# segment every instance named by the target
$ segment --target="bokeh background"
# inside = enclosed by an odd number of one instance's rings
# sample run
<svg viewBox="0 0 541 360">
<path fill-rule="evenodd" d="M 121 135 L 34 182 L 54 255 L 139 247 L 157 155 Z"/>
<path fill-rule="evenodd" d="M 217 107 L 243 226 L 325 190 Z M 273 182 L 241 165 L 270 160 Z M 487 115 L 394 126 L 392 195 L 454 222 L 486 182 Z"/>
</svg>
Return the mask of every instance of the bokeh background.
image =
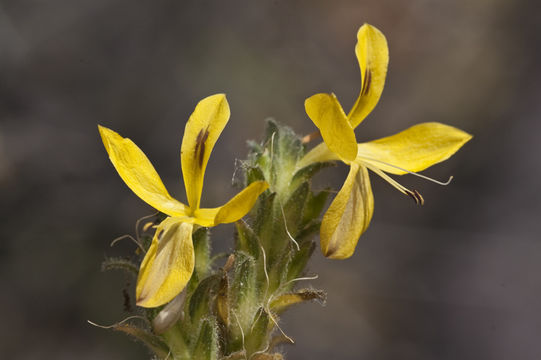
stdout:
<svg viewBox="0 0 541 360">
<path fill-rule="evenodd" d="M 282 327 L 298 344 L 282 349 L 292 359 L 541 359 L 541 294 L 540 179 L 541 52 L 539 11 L 534 2 L 519 0 L 240 1 L 0 0 L 0 310 L 0 357 L 14 359 L 148 359 L 145 348 L 122 335 L 90 326 L 86 319 L 108 325 L 124 318 L 122 289 L 129 280 L 121 273 L 99 271 L 104 256 L 126 254 L 134 249 L 128 242 L 109 248 L 112 238 L 132 232 L 135 219 L 153 212 L 123 184 L 108 160 L 95 125 L 101 123 L 134 140 L 150 157 L 171 193 L 185 200 L 178 155 L 184 125 L 198 100 L 213 93 L 227 92 L 233 115 L 210 160 L 203 205 L 217 206 L 234 194 L 231 182 L 236 160 L 246 156 L 246 139 L 260 139 L 267 116 L 288 124 L 301 134 L 315 129 L 303 111 L 303 100 L 316 92 L 335 92 L 345 107 L 352 105 L 359 91 L 360 78 L 354 51 L 356 29 L 366 21 L 383 30 L 390 45 L 390 66 L 385 90 L 377 108 L 356 131 L 359 141 L 385 136 L 422 121 L 438 121 L 457 126 L 476 136 L 450 160 L 425 172 L 437 179 L 456 178 L 445 188 L 410 176 L 399 180 L 421 191 L 427 203 L 421 208 L 372 175 L 376 204 L 373 222 L 359 243 L 355 255 L 347 261 L 330 261 L 316 253 L 309 272 L 320 276 L 312 285 L 329 291 L 326 307 L 315 303 L 297 307 L 282 319 Z M 339 185 L 347 171 L 340 166 L 319 174 L 316 186 Z M 226 249 L 232 246 L 232 226 L 215 230 L 215 242 Z"/>
</svg>

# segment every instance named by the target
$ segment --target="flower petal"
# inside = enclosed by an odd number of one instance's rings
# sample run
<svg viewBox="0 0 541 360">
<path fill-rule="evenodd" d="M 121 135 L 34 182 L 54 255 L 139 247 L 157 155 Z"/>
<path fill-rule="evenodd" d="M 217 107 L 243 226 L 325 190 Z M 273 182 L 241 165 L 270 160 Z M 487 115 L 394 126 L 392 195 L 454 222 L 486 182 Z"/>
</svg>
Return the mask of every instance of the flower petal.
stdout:
<svg viewBox="0 0 541 360">
<path fill-rule="evenodd" d="M 462 147 L 473 136 L 461 130 L 441 123 L 420 123 L 394 135 L 358 145 L 358 155 L 361 160 L 369 163 L 373 166 L 390 173 L 399 175 L 406 174 L 401 168 L 413 172 L 418 172 L 447 159 Z M 395 167 L 386 164 L 394 165 Z"/>
<path fill-rule="evenodd" d="M 99 131 L 103 142 L 110 159 L 120 176 L 128 186 L 137 196 L 156 209 L 170 216 L 186 216 L 186 206 L 169 195 L 162 181 L 151 163 L 142 151 L 128 138 L 124 138 L 117 133 L 105 127 L 98 125 Z"/>
<path fill-rule="evenodd" d="M 376 28 L 368 24 L 364 24 L 359 30 L 357 36 L 358 40 L 355 49 L 361 72 L 362 84 L 358 99 L 349 113 L 348 118 L 353 128 L 357 127 L 374 108 L 380 99 L 384 86 L 387 70 L 389 58 L 387 42 L 385 36 Z"/>
<path fill-rule="evenodd" d="M 374 201 L 367 169 L 363 166 L 357 163 L 352 163 L 348 176 L 343 186 L 331 204 L 324 216 L 322 221 L 320 233 L 321 249 L 325 257 L 336 259 L 344 259 L 353 255 L 357 243 L 361 235 L 368 227 L 373 213 Z"/>
<path fill-rule="evenodd" d="M 257 181 L 252 183 L 231 199 L 231 200 L 221 207 L 209 209 L 200 209 L 195 212 L 196 223 L 202 226 L 214 226 L 223 223 L 229 223 L 237 221 L 247 214 L 253 207 L 259 195 L 269 187 L 268 183 L 264 181 Z"/>
<path fill-rule="evenodd" d="M 181 292 L 191 277 L 194 267 L 194 250 L 192 240 L 192 234 L 193 224 L 182 222 L 174 218 L 168 218 L 159 225 L 150 247 L 145 256 L 141 265 L 136 288 L 136 301 L 138 306 L 147 307 L 157 307 L 170 301 Z"/>
<path fill-rule="evenodd" d="M 230 109 L 228 103 L 224 94 L 216 94 L 208 97 L 200 101 L 193 112 L 186 125 L 181 148 L 181 162 L 184 181 L 189 205 L 194 210 L 199 208 L 201 192 L 202 192 L 204 174 L 210 154 L 218 138 L 228 121 L 230 116 Z"/>
<path fill-rule="evenodd" d="M 334 94 L 329 94 L 321 93 L 312 96 L 305 101 L 305 108 L 306 112 L 310 118 L 319 129 L 323 139 L 330 150 L 338 155 L 343 159 L 349 161 L 353 161 L 357 154 L 357 147 L 355 134 L 342 108 Z"/>
<path fill-rule="evenodd" d="M 326 162 L 331 161 L 340 160 L 337 154 L 331 151 L 325 143 L 324 141 L 309 151 L 297 164 L 297 169 L 301 169 L 314 163 L 319 162 Z"/>
</svg>

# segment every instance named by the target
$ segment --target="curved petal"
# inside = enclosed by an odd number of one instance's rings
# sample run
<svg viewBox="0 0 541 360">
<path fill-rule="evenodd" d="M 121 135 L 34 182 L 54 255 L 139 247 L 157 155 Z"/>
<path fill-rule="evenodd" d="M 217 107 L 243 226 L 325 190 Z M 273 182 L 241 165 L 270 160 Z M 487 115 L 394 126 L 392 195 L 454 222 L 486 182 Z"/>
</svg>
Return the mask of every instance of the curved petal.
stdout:
<svg viewBox="0 0 541 360">
<path fill-rule="evenodd" d="M 257 181 L 252 183 L 231 199 L 231 200 L 221 207 L 209 209 L 200 209 L 195 212 L 196 219 L 196 223 L 202 226 L 214 226 L 223 223 L 229 223 L 237 221 L 247 214 L 253 207 L 259 195 L 269 187 L 268 183 L 264 181 Z"/>
<path fill-rule="evenodd" d="M 331 204 L 324 216 L 321 225 L 320 235 L 321 247 L 324 256 L 335 259 L 344 259 L 353 255 L 357 243 L 361 235 L 368 227 L 373 214 L 374 202 L 367 169 L 363 166 L 356 163 L 352 163 L 348 176 L 343 186 Z"/>
<path fill-rule="evenodd" d="M 181 148 L 181 163 L 184 181 L 189 205 L 191 209 L 195 210 L 199 208 L 200 200 L 203 184 L 204 175 L 210 154 L 218 138 L 228 121 L 230 116 L 230 111 L 228 103 L 224 94 L 216 94 L 208 97 L 200 101 L 186 124 L 184 135 Z"/>
<path fill-rule="evenodd" d="M 145 256 L 141 265 L 136 288 L 136 302 L 138 306 L 147 307 L 157 307 L 170 301 L 181 292 L 191 277 L 194 267 L 194 250 L 192 240 L 192 234 L 193 224 L 182 222 L 174 218 L 168 218 L 159 225 L 150 247 Z"/>
<path fill-rule="evenodd" d="M 407 173 L 399 168 L 414 172 L 418 172 L 447 159 L 462 147 L 473 136 L 461 130 L 441 123 L 420 123 L 394 135 L 358 145 L 358 155 L 361 160 L 369 163 L 373 166 L 389 173 L 400 175 Z M 386 164 L 397 166 L 394 167 Z"/>
<path fill-rule="evenodd" d="M 376 28 L 368 24 L 364 24 L 359 30 L 357 36 L 358 40 L 355 49 L 361 72 L 362 84 L 358 99 L 349 113 L 348 118 L 353 128 L 357 127 L 374 108 L 380 99 L 384 86 L 389 59 L 387 42 L 385 36 Z"/>
<path fill-rule="evenodd" d="M 156 209 L 170 216 L 186 216 L 186 206 L 169 195 L 161 179 L 148 159 L 142 151 L 128 138 L 124 138 L 117 133 L 105 127 L 98 125 L 98 127 L 102 140 L 110 159 L 120 176 L 128 186 L 137 196 Z"/>
<path fill-rule="evenodd" d="M 321 93 L 312 96 L 305 100 L 305 108 L 306 112 L 310 118 L 319 129 L 323 139 L 331 151 L 337 154 L 343 159 L 349 161 L 353 161 L 357 154 L 357 146 L 355 134 L 342 108 L 334 94 L 330 94 Z"/>
</svg>

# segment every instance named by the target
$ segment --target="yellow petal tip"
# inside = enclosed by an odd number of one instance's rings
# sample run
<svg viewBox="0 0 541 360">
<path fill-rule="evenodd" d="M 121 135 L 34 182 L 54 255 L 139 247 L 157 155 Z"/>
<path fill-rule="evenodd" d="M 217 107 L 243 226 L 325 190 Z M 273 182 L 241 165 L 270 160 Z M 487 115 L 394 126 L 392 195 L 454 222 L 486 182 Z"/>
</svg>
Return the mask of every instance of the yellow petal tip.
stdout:
<svg viewBox="0 0 541 360">
<path fill-rule="evenodd" d="M 136 301 L 136 305 L 140 307 L 148 307 L 146 308 L 153 307 L 146 302 L 148 302 L 148 298 L 137 298 Z"/>
<path fill-rule="evenodd" d="M 204 99 L 202 100 L 211 99 L 218 99 L 222 101 L 225 100 L 227 100 L 226 94 L 224 93 L 219 93 L 211 95 Z"/>
<path fill-rule="evenodd" d="M 108 128 L 98 124 L 98 130 L 103 143 L 108 153 L 110 152 L 110 143 L 113 137 L 121 137 L 119 134 L 112 130 Z"/>
<path fill-rule="evenodd" d="M 237 221 L 246 215 L 251 210 L 260 194 L 267 190 L 269 188 L 269 184 L 265 181 L 255 181 L 249 185 L 218 210 L 214 219 L 214 225 L 222 223 L 229 223 Z"/>
<path fill-rule="evenodd" d="M 322 254 L 327 258 L 335 260 L 343 260 L 348 258 L 352 256 L 353 254 L 354 253 L 349 254 L 346 256 L 345 256 L 342 254 L 337 253 L 337 249 L 333 249 L 331 250 L 327 249 L 326 251 L 322 249 Z"/>
<path fill-rule="evenodd" d="M 323 217 L 320 229 L 320 238 L 321 250 L 324 256 L 333 259 L 345 259 L 352 256 L 361 235 L 365 232 L 369 225 L 372 217 L 374 202 L 370 183 L 367 168 L 354 162 L 350 167 L 350 171 L 344 184 Z"/>
<path fill-rule="evenodd" d="M 147 308 L 153 308 L 161 306 L 169 302 L 171 300 L 169 299 L 165 298 L 151 297 L 147 296 L 145 297 L 136 297 L 136 306 Z"/>
</svg>

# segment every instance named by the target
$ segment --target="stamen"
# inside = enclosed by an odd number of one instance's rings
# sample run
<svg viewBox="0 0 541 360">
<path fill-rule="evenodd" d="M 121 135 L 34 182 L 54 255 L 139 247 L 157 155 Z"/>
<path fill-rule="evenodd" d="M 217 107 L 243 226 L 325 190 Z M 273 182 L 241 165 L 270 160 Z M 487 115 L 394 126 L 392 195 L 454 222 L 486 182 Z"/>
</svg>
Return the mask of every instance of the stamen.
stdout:
<svg viewBox="0 0 541 360">
<path fill-rule="evenodd" d="M 380 160 L 363 156 L 358 156 L 361 158 L 366 160 L 380 163 L 390 167 L 392 167 L 410 174 L 424 179 L 430 181 L 439 185 L 446 186 L 450 184 L 454 176 L 450 176 L 448 180 L 445 182 L 439 181 L 435 179 L 429 177 L 400 167 Z"/>
<path fill-rule="evenodd" d="M 408 195 L 408 192 L 410 192 L 410 190 L 406 188 L 381 170 L 380 169 L 368 164 L 365 164 L 367 168 L 371 170 L 381 177 L 390 184 L 398 190 L 404 194 Z"/>
<path fill-rule="evenodd" d="M 424 200 L 423 198 L 417 190 L 415 190 L 411 191 L 407 190 L 406 194 L 412 198 L 416 203 L 418 205 L 424 205 Z"/>
<path fill-rule="evenodd" d="M 417 190 L 414 190 L 414 192 L 416 196 L 419 201 L 420 205 L 424 205 L 424 199 L 421 195 Z"/>
<path fill-rule="evenodd" d="M 416 190 L 410 190 L 402 185 L 385 173 L 380 169 L 366 163 L 363 163 L 366 167 L 373 171 L 398 190 L 404 194 L 410 196 L 414 200 L 417 205 L 424 205 L 424 200 L 420 193 Z"/>
</svg>

